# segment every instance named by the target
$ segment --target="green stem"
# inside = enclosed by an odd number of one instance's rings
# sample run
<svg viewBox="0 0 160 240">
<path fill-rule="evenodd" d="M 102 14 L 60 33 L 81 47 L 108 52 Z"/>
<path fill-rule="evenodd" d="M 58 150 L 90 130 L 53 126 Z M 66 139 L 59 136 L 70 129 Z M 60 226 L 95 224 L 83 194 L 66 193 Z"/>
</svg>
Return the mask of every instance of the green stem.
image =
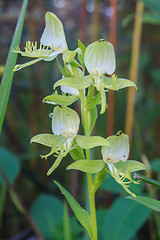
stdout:
<svg viewBox="0 0 160 240">
<path fill-rule="evenodd" d="M 95 198 L 95 192 L 93 187 L 92 174 L 87 174 L 88 187 L 89 199 L 90 210 L 91 218 L 92 234 L 93 240 L 97 240 L 97 226 L 96 215 Z M 84 90 L 79 90 L 80 94 L 81 104 L 81 111 L 84 124 L 85 134 L 85 136 L 90 136 L 90 126 L 89 111 L 86 109 L 85 104 L 86 106 L 86 101 L 85 97 Z M 88 149 L 86 149 L 86 156 L 87 160 L 90 160 L 90 150 Z"/>
</svg>

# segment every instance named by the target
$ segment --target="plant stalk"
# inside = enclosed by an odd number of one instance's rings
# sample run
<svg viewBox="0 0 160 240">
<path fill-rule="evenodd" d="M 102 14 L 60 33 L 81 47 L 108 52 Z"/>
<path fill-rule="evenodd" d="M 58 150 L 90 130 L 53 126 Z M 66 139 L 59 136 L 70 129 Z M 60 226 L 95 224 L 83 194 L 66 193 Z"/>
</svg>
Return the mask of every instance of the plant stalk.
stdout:
<svg viewBox="0 0 160 240">
<path fill-rule="evenodd" d="M 95 198 L 95 192 L 93 187 L 92 174 L 87 173 L 88 188 L 89 200 L 90 210 L 91 218 L 92 234 L 93 240 L 97 240 L 97 224 L 96 215 Z M 81 111 L 84 124 L 85 134 L 85 136 L 90 136 L 90 126 L 89 111 L 85 108 L 86 102 L 85 95 L 83 90 L 79 90 L 80 94 L 81 104 Z M 90 160 L 90 150 L 88 149 L 86 149 L 86 159 L 89 160 Z"/>
</svg>

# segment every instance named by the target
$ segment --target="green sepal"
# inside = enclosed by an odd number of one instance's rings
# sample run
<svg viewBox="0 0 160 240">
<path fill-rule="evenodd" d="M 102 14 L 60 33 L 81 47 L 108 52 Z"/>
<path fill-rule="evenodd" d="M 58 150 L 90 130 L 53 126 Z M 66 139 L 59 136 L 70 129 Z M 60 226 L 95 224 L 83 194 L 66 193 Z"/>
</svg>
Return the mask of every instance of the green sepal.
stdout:
<svg viewBox="0 0 160 240">
<path fill-rule="evenodd" d="M 76 89 L 84 89 L 90 86 L 92 82 L 90 75 L 82 77 L 75 77 L 77 78 L 72 77 L 68 78 L 64 78 L 58 81 L 54 84 L 54 88 L 58 87 L 59 86 L 65 86 L 72 87 Z"/>
<path fill-rule="evenodd" d="M 43 103 L 53 104 L 54 105 L 58 105 L 56 104 L 61 105 L 68 106 L 75 102 L 78 98 L 77 96 L 73 95 L 74 96 L 69 96 L 54 94 L 47 96 L 43 99 Z"/>
<path fill-rule="evenodd" d="M 33 142 L 41 144 L 49 147 L 54 147 L 52 146 L 56 147 L 61 143 L 66 140 L 65 139 L 63 136 L 57 136 L 53 134 L 38 134 L 31 138 L 31 143 L 33 143 Z"/>
<path fill-rule="evenodd" d="M 124 88 L 129 87 L 135 87 L 137 91 L 137 87 L 135 83 L 127 79 L 119 78 L 115 78 L 117 77 L 112 76 L 112 78 L 106 77 L 104 75 L 103 82 L 103 87 L 108 89 L 117 91 Z"/>
<path fill-rule="evenodd" d="M 106 110 L 108 106 L 107 102 L 106 101 L 106 94 L 104 90 L 102 90 L 100 91 L 101 99 L 101 109 L 100 114 L 103 114 Z"/>
<path fill-rule="evenodd" d="M 90 134 L 92 132 L 93 128 L 95 125 L 95 123 L 98 117 L 97 107 L 96 106 L 90 110 Z"/>
<path fill-rule="evenodd" d="M 73 149 L 69 152 L 73 160 L 74 159 L 76 161 L 81 159 L 85 159 L 84 152 L 82 148 L 80 148 L 77 144 L 76 148 Z"/>
<path fill-rule="evenodd" d="M 81 52 L 81 50 L 82 49 L 78 48 L 77 49 L 73 51 L 67 50 L 63 53 L 63 61 L 67 63 L 68 63 L 72 62 L 74 58 L 77 53 Z"/>
<path fill-rule="evenodd" d="M 115 163 L 115 167 L 118 169 L 121 169 L 121 172 L 124 173 L 128 171 L 133 172 L 142 170 L 146 170 L 146 168 L 144 164 L 140 162 L 133 160 L 129 160 L 124 162 L 122 161 L 118 161 L 120 162 Z"/>
<path fill-rule="evenodd" d="M 91 239 L 92 240 L 93 240 L 92 233 L 91 222 L 91 218 L 87 211 L 80 206 L 78 202 L 74 199 L 70 193 L 61 186 L 58 182 L 54 181 L 54 182 L 58 187 L 63 195 L 64 195 L 68 202 L 76 217 L 81 224 L 87 231 Z"/>
<path fill-rule="evenodd" d="M 47 173 L 47 176 L 49 176 L 60 164 L 63 158 L 61 155 L 59 155 L 53 164 L 50 168 Z"/>
<path fill-rule="evenodd" d="M 78 39 L 78 46 L 81 50 L 81 53 L 78 54 L 78 59 L 83 67 L 84 63 L 84 55 L 86 48 L 84 44 Z"/>
<path fill-rule="evenodd" d="M 67 170 L 76 169 L 74 170 L 79 170 L 86 173 L 90 173 L 91 174 L 100 172 L 104 167 L 105 166 L 105 162 L 102 160 L 78 160 L 67 167 Z"/>
<path fill-rule="evenodd" d="M 94 190 L 96 193 L 97 190 L 103 182 L 107 174 L 107 172 L 105 168 L 104 167 L 101 171 L 95 174 L 93 180 Z"/>
<path fill-rule="evenodd" d="M 109 142 L 105 139 L 99 136 L 87 136 L 77 135 L 75 139 L 77 144 L 82 148 L 84 149 L 88 149 L 93 148 L 99 146 L 105 146 L 110 147 L 110 146 Z"/>
<path fill-rule="evenodd" d="M 99 91 L 91 100 L 87 102 L 86 107 L 87 110 L 91 110 L 92 109 L 97 105 L 101 103 L 101 95 Z"/>
</svg>

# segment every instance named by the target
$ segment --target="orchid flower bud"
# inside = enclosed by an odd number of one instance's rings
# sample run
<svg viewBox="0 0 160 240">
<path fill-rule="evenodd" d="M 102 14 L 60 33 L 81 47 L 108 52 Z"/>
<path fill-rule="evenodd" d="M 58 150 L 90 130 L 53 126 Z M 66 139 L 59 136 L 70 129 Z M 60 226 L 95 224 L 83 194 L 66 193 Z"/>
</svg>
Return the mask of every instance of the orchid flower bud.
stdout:
<svg viewBox="0 0 160 240">
<path fill-rule="evenodd" d="M 80 120 L 78 114 L 73 110 L 69 108 L 64 106 L 62 107 L 56 106 L 53 111 L 52 126 L 52 130 L 55 135 L 61 135 L 67 138 L 73 139 L 77 134 L 79 127 Z"/>
<path fill-rule="evenodd" d="M 109 148 L 105 146 L 103 146 L 101 151 L 102 151 L 103 160 L 108 164 L 108 163 L 111 164 L 119 162 L 120 160 L 122 161 L 126 161 L 128 159 L 129 153 L 129 139 L 128 135 L 125 134 L 120 131 L 115 135 L 111 136 L 107 138 L 107 140 L 110 144 L 111 148 Z"/>
<path fill-rule="evenodd" d="M 62 52 L 66 51 L 68 49 L 65 36 L 63 27 L 62 22 L 58 19 L 56 15 L 50 12 L 47 12 L 45 17 L 46 23 L 46 25 L 40 41 L 43 45 L 48 46 L 52 49 L 56 50 L 54 51 Z"/>
</svg>

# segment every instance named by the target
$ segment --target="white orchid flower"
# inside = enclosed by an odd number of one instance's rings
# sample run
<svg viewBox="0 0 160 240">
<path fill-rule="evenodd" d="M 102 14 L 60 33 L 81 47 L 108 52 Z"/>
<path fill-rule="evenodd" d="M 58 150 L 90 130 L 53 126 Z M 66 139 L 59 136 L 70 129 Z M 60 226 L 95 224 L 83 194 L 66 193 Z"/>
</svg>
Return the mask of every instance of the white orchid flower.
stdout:
<svg viewBox="0 0 160 240">
<path fill-rule="evenodd" d="M 136 195 L 129 190 L 129 184 L 132 182 L 137 185 L 139 182 L 134 181 L 131 176 L 131 172 L 137 171 L 140 170 L 146 170 L 145 166 L 141 163 L 137 161 L 129 160 L 127 161 L 129 154 L 129 137 L 121 131 L 120 131 L 115 135 L 111 136 L 107 138 L 107 140 L 110 144 L 111 147 L 109 148 L 105 146 L 103 146 L 101 150 L 103 158 L 108 167 L 108 171 L 115 180 L 130 194 L 135 197 Z"/>
<path fill-rule="evenodd" d="M 49 61 L 50 61 L 57 57 L 58 54 L 63 53 L 68 50 L 66 40 L 62 23 L 57 17 L 56 15 L 50 12 L 47 12 L 45 17 L 46 23 L 46 25 L 44 31 L 40 40 L 40 46 L 38 49 L 37 42 L 33 43 L 34 42 L 27 41 L 24 50 L 26 51 L 21 51 L 19 47 L 15 48 L 12 52 L 19 53 L 23 56 L 30 57 L 35 59 L 24 64 L 20 64 L 16 65 L 13 71 L 17 71 L 23 68 L 31 65 L 42 60 Z"/>
<path fill-rule="evenodd" d="M 114 73 L 116 66 L 115 56 L 114 49 L 112 44 L 102 39 L 91 44 L 86 48 L 84 59 L 85 64 L 88 71 L 90 73 L 94 80 L 94 84 L 98 91 L 99 90 L 101 89 L 102 81 L 103 81 L 102 77 L 105 73 L 106 74 L 110 75 Z"/>
</svg>

